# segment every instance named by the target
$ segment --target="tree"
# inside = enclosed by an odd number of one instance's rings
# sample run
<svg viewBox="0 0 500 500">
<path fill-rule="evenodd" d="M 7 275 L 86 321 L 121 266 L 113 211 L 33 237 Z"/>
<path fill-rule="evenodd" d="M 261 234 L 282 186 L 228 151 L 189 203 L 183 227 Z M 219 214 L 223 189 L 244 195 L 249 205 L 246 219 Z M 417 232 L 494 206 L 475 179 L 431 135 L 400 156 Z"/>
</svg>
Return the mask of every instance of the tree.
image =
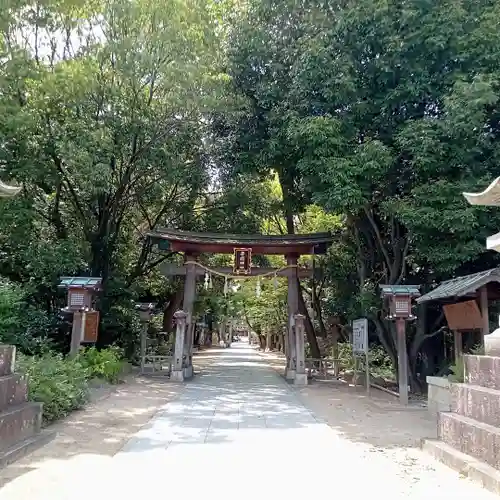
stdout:
<svg viewBox="0 0 500 500">
<path fill-rule="evenodd" d="M 23 200 L 14 202 L 23 211 L 11 216 L 21 223 L 1 229 L 10 245 L 2 261 L 3 272 L 22 282 L 33 278 L 33 255 L 50 248 L 58 265 L 52 267 L 47 277 L 53 283 L 55 275 L 77 271 L 103 277 L 105 290 L 101 311 L 106 312 L 133 285 L 170 255 L 156 255 L 143 234 L 157 225 L 189 226 L 204 207 L 201 196 L 208 183 L 208 169 L 203 152 L 204 118 L 217 83 L 215 76 L 216 40 L 211 30 L 214 19 L 208 2 L 175 0 L 160 5 L 146 0 L 137 1 L 89 2 L 51 0 L 33 3 L 13 2 L 2 19 L 1 45 L 4 52 L 0 74 L 2 113 L 0 161 L 7 175 L 23 183 Z M 56 255 L 70 257 L 61 260 Z"/>
</svg>

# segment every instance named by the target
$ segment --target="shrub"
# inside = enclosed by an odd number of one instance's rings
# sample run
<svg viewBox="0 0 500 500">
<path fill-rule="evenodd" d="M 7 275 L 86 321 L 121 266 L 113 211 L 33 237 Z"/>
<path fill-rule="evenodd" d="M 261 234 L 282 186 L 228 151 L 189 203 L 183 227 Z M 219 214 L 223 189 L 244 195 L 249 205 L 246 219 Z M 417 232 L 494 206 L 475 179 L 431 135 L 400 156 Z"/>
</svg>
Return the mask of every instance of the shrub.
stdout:
<svg viewBox="0 0 500 500">
<path fill-rule="evenodd" d="M 18 354 L 17 363 L 17 369 L 28 376 L 28 394 L 29 400 L 43 403 L 43 418 L 45 423 L 51 422 L 64 416 L 72 411 L 80 408 L 88 401 L 89 389 L 87 381 L 89 371 L 76 359 L 66 359 L 60 354 L 46 353 L 40 356 L 30 357 Z"/>
<path fill-rule="evenodd" d="M 370 371 L 373 375 L 387 379 L 394 379 L 394 371 L 391 360 L 390 358 L 382 347 L 377 345 L 369 346 L 369 357 Z M 352 349 L 352 344 L 347 342 L 338 342 L 338 358 L 340 361 L 341 370 L 352 370 L 355 364 Z M 333 358 L 333 349 L 331 355 Z"/>
<path fill-rule="evenodd" d="M 116 347 L 111 347 L 106 349 L 98 350 L 94 347 L 86 348 L 79 356 L 78 359 L 82 365 L 86 368 L 89 378 L 96 378 L 103 379 L 111 383 L 117 383 L 124 369 L 123 352 L 122 350 Z"/>
<path fill-rule="evenodd" d="M 39 354 L 47 350 L 50 344 L 47 335 L 51 327 L 51 322 L 46 313 L 36 308 L 25 300 L 25 294 L 20 286 L 3 280 L 0 283 L 0 343 L 16 345 L 21 352 L 28 354 Z"/>
<path fill-rule="evenodd" d="M 450 366 L 450 371 L 452 372 L 448 377 L 449 380 L 453 382 L 462 383 L 464 382 L 465 374 L 465 368 L 464 361 L 463 357 L 459 357 L 454 364 Z"/>
</svg>

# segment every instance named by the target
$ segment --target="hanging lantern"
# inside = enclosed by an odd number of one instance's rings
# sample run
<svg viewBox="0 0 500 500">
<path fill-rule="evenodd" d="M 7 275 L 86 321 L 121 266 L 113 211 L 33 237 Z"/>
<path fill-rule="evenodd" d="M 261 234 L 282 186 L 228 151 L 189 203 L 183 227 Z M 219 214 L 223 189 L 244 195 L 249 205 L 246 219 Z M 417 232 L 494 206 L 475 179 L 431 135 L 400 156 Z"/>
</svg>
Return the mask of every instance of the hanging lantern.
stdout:
<svg viewBox="0 0 500 500">
<path fill-rule="evenodd" d="M 228 290 L 228 280 L 226 275 L 224 285 L 224 296 L 227 296 Z"/>
<path fill-rule="evenodd" d="M 204 289 L 207 290 L 209 289 L 210 278 L 208 272 L 205 273 L 204 282 Z"/>
<path fill-rule="evenodd" d="M 256 297 L 260 297 L 261 295 L 261 289 L 260 278 L 258 278 L 256 288 Z"/>
</svg>

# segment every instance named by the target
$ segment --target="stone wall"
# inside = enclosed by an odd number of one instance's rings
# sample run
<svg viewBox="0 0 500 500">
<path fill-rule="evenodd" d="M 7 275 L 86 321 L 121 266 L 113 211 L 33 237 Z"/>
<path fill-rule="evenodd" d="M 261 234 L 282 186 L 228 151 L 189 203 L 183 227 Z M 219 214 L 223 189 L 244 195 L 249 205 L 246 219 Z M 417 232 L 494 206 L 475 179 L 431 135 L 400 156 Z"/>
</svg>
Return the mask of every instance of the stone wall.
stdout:
<svg viewBox="0 0 500 500">
<path fill-rule="evenodd" d="M 428 412 L 437 416 L 438 412 L 445 411 L 451 411 L 451 397 L 450 382 L 447 378 L 441 377 L 427 376 L 428 390 Z"/>
<path fill-rule="evenodd" d="M 494 493 L 500 494 L 500 357 L 491 356 L 467 355 L 464 358 L 465 374 L 465 383 L 449 383 L 448 396 L 452 406 L 445 411 L 438 411 L 438 440 L 424 440 L 423 448 L 446 464 L 472 479 L 477 481 Z M 446 384 L 441 381 L 447 380 L 442 378 L 440 382 L 432 379 L 429 388 L 435 398 L 439 398 L 435 405 L 446 404 L 446 397 L 443 392 Z"/>
<path fill-rule="evenodd" d="M 0 466 L 4 466 L 32 450 L 47 440 L 49 433 L 41 433 L 42 405 L 37 403 L 28 402 L 27 393 L 27 385 L 25 377 L 14 372 L 15 356 L 15 347 L 8 345 L 0 345 Z"/>
</svg>

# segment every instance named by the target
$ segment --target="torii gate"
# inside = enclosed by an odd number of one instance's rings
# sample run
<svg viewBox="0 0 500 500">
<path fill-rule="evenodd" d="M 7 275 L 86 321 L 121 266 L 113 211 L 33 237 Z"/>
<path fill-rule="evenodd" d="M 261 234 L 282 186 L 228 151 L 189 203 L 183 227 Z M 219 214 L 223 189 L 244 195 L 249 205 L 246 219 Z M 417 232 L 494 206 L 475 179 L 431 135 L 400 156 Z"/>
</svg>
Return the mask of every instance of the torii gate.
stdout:
<svg viewBox="0 0 500 500">
<path fill-rule="evenodd" d="M 330 232 L 298 235 L 237 235 L 193 232 L 161 228 L 147 234 L 150 239 L 161 250 L 184 253 L 184 267 L 167 265 L 162 268 L 165 275 L 185 275 L 183 310 L 186 314 L 186 338 L 184 342 L 176 342 L 172 378 L 180 382 L 193 376 L 192 355 L 194 332 L 193 308 L 196 292 L 196 277 L 205 274 L 205 269 L 196 264 L 201 253 L 235 254 L 235 268 L 217 268 L 212 271 L 236 277 L 242 274 L 257 276 L 271 273 L 281 276 L 286 276 L 288 280 L 288 329 L 285 338 L 285 347 L 287 362 L 286 377 L 299 385 L 307 385 L 307 376 L 305 372 L 305 359 L 303 329 L 301 335 L 295 335 L 295 318 L 298 314 L 299 292 L 298 278 L 312 276 L 312 270 L 299 268 L 297 264 L 299 256 L 325 254 L 333 239 Z M 251 255 L 284 255 L 287 263 L 286 268 L 278 269 L 251 267 Z"/>
</svg>

